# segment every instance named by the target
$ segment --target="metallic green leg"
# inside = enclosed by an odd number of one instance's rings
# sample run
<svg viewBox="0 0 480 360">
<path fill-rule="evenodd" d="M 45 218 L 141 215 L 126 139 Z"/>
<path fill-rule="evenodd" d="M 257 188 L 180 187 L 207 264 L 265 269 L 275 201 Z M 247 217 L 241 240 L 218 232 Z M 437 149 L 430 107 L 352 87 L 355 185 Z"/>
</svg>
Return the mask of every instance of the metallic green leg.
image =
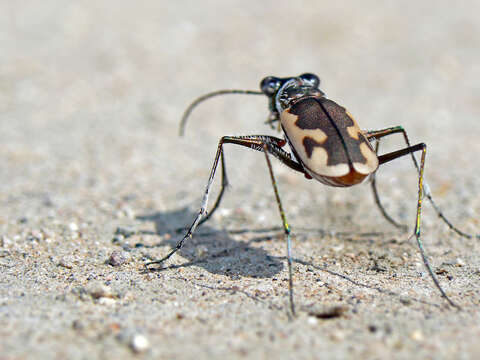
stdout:
<svg viewBox="0 0 480 360">
<path fill-rule="evenodd" d="M 293 296 L 293 267 L 291 249 L 291 232 L 290 227 L 286 219 L 285 213 L 281 202 L 276 181 L 268 154 L 268 145 L 264 143 L 264 152 L 268 167 L 277 203 L 282 221 L 285 234 L 287 242 L 287 258 L 289 277 L 289 295 L 291 315 L 294 316 L 296 315 Z"/>
<path fill-rule="evenodd" d="M 382 164 L 417 151 L 422 151 L 421 160 L 419 170 L 418 191 L 417 210 L 415 228 L 414 234 L 425 266 L 431 277 L 435 285 L 446 300 L 450 305 L 459 309 L 461 308 L 453 302 L 446 294 L 441 286 L 430 265 L 421 239 L 421 214 L 424 191 L 424 171 L 426 152 L 426 146 L 423 142 L 419 144 L 379 156 L 379 163 Z"/>
</svg>

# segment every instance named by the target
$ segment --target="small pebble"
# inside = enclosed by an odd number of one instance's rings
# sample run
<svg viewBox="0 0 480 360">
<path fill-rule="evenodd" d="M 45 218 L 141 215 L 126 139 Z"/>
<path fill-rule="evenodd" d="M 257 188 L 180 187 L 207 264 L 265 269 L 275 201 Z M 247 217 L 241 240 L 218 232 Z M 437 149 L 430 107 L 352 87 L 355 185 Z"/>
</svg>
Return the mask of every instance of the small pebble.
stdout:
<svg viewBox="0 0 480 360">
<path fill-rule="evenodd" d="M 112 239 L 112 243 L 116 244 L 118 243 L 120 243 L 124 240 L 124 236 L 122 235 L 115 235 Z"/>
<path fill-rule="evenodd" d="M 334 341 L 343 341 L 345 339 L 345 335 L 343 331 L 338 330 L 333 332 L 330 335 L 330 339 Z"/>
<path fill-rule="evenodd" d="M 116 232 L 115 230 L 115 235 L 121 235 L 126 238 L 131 236 L 135 234 L 136 232 L 133 228 L 123 227 L 117 227 Z"/>
<path fill-rule="evenodd" d="M 204 245 L 200 245 L 196 247 L 196 257 L 199 258 L 204 258 L 208 253 L 208 248 Z"/>
<path fill-rule="evenodd" d="M 83 330 L 85 328 L 85 324 L 80 320 L 77 319 L 72 322 L 72 328 L 76 330 Z"/>
<path fill-rule="evenodd" d="M 416 330 L 412 332 L 410 336 L 412 340 L 420 342 L 423 341 L 424 338 L 422 332 L 420 330 Z"/>
<path fill-rule="evenodd" d="M 111 254 L 108 260 L 108 264 L 112 266 L 120 266 L 126 263 L 129 259 L 129 255 L 125 251 L 115 250 L 111 253 Z"/>
<path fill-rule="evenodd" d="M 332 247 L 332 249 L 334 252 L 338 252 L 343 250 L 344 248 L 344 246 L 343 245 L 340 245 Z"/>
<path fill-rule="evenodd" d="M 460 258 L 457 258 L 455 264 L 458 268 L 459 267 L 465 266 L 465 262 Z"/>
<path fill-rule="evenodd" d="M 60 266 L 68 269 L 72 269 L 74 264 L 74 258 L 71 256 L 65 256 L 59 261 L 58 265 Z"/>
<path fill-rule="evenodd" d="M 135 217 L 135 212 L 129 207 L 125 207 L 122 209 L 125 216 L 130 219 L 134 219 Z"/>
<path fill-rule="evenodd" d="M 96 299 L 103 298 L 115 298 L 115 295 L 109 287 L 103 284 L 99 283 L 94 283 L 96 284 L 93 284 L 89 287 L 88 292 L 92 298 Z"/>
<path fill-rule="evenodd" d="M 106 297 L 102 297 L 98 298 L 98 304 L 102 305 L 111 306 L 115 305 L 116 304 L 116 300 L 112 298 Z"/>
<path fill-rule="evenodd" d="M 409 297 L 401 295 L 403 296 L 401 297 L 400 298 L 400 302 L 404 305 L 410 305 L 412 304 L 412 300 Z"/>
<path fill-rule="evenodd" d="M 79 230 L 79 228 L 77 224 L 73 222 L 71 223 L 69 223 L 68 227 L 70 231 L 75 232 Z"/>
<path fill-rule="evenodd" d="M 37 240 L 40 241 L 44 239 L 44 235 L 40 230 L 36 229 L 35 229 L 31 231 L 31 236 Z"/>
<path fill-rule="evenodd" d="M 309 315 L 318 319 L 331 319 L 340 317 L 349 310 L 346 306 L 338 305 L 337 306 L 327 307 L 329 308 L 316 309 L 312 309 L 309 311 Z"/>
<path fill-rule="evenodd" d="M 371 324 L 371 325 L 368 326 L 368 328 L 369 332 L 373 333 L 377 332 L 378 329 L 376 325 Z"/>
<path fill-rule="evenodd" d="M 231 216 L 232 212 L 232 210 L 227 208 L 221 208 L 218 212 L 218 216 L 223 217 L 227 217 Z"/>
<path fill-rule="evenodd" d="M 143 352 L 149 349 L 150 345 L 149 340 L 143 335 L 139 334 L 135 334 L 132 338 L 130 344 L 131 349 L 135 352 L 138 353 Z"/>
</svg>

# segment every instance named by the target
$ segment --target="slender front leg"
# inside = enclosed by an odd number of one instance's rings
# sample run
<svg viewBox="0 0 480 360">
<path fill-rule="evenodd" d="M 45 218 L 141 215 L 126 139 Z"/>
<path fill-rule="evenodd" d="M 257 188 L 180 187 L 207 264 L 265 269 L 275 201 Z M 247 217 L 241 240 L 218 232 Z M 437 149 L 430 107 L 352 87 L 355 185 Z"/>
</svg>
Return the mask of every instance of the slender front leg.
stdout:
<svg viewBox="0 0 480 360">
<path fill-rule="evenodd" d="M 411 154 L 417 151 L 422 151 L 421 159 L 419 168 L 418 191 L 417 210 L 414 234 L 425 266 L 431 277 L 436 287 L 437 287 L 441 294 L 447 301 L 450 305 L 459 309 L 461 308 L 453 302 L 446 294 L 441 286 L 430 265 L 421 239 L 421 217 L 422 203 L 424 192 L 424 185 L 423 181 L 424 177 L 424 171 L 426 152 L 426 146 L 423 142 L 422 143 L 379 156 L 379 163 L 382 164 L 398 158 L 405 155 Z"/>
<path fill-rule="evenodd" d="M 304 173 L 303 167 L 292 159 L 290 155 L 280 148 L 284 145 L 284 140 L 269 136 L 257 135 L 253 135 L 251 136 L 240 136 L 236 137 L 230 136 L 225 136 L 220 139 L 212 168 L 210 174 L 200 209 L 192 224 L 185 235 L 168 254 L 159 260 L 154 261 L 144 264 L 147 268 L 151 265 L 156 264 L 160 264 L 168 259 L 181 248 L 186 240 L 192 238 L 195 231 L 201 221 L 207 214 L 207 209 L 209 196 L 214 179 L 216 170 L 220 159 L 223 153 L 223 145 L 226 143 L 231 143 L 247 147 L 259 151 L 265 151 L 263 146 L 268 145 L 267 151 L 279 159 L 286 165 L 295 170 Z M 220 203 L 218 199 L 216 203 Z"/>
<path fill-rule="evenodd" d="M 209 220 L 219 206 L 223 197 L 225 189 L 228 187 L 228 181 L 225 164 L 223 146 L 220 151 L 220 157 L 221 171 L 222 169 L 221 176 L 221 186 L 220 191 L 214 204 L 212 208 L 201 220 L 198 224 L 198 226 L 202 225 L 204 223 L 208 220 Z"/>
<path fill-rule="evenodd" d="M 219 194 L 215 202 L 210 211 L 208 211 L 198 224 L 198 227 L 209 220 L 219 206 L 223 197 L 225 189 L 228 187 L 228 181 L 225 164 L 223 146 L 220 155 L 220 163 L 222 171 L 221 176 L 221 186 Z M 248 136 L 244 137 L 237 137 L 244 142 L 245 138 L 248 140 L 256 139 L 258 137 L 262 138 L 263 140 L 273 144 L 278 148 L 282 147 L 285 143 L 285 141 L 281 139 L 275 137 L 269 136 Z M 287 166 L 295 168 L 298 171 L 302 170 L 302 168 L 297 166 L 297 164 L 292 162 L 291 158 L 283 151 L 280 157 L 280 161 L 287 162 Z M 235 143 L 244 146 L 249 146 L 242 143 Z M 225 141 L 226 144 L 230 141 Z"/>
</svg>

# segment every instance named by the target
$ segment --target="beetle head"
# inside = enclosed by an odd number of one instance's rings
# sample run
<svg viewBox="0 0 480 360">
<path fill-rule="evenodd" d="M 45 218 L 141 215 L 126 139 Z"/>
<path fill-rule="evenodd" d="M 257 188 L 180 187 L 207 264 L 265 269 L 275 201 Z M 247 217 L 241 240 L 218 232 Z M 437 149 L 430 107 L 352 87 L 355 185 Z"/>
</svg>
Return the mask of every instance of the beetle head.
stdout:
<svg viewBox="0 0 480 360">
<path fill-rule="evenodd" d="M 277 77 L 269 76 L 263 79 L 260 84 L 261 91 L 269 98 L 270 117 L 269 122 L 272 122 L 279 119 L 279 114 L 284 110 L 292 106 L 297 101 L 302 98 L 311 96 L 320 97 L 324 96 L 324 93 L 318 88 L 320 81 L 316 75 L 311 73 L 306 73 L 296 77 L 279 78 Z"/>
</svg>

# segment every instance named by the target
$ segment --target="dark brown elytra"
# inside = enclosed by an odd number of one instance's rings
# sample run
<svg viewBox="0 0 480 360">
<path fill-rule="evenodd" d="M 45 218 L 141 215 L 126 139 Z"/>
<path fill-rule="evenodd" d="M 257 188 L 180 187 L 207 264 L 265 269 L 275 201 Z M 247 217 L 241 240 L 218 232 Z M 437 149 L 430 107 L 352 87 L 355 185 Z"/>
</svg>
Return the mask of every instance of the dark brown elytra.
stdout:
<svg viewBox="0 0 480 360">
<path fill-rule="evenodd" d="M 319 129 L 328 137 L 322 142 L 318 142 L 307 135 L 303 141 L 305 148 L 307 154 L 311 157 L 315 146 L 321 147 L 327 151 L 328 157 L 327 162 L 328 166 L 346 163 L 352 164 L 353 162 L 366 163 L 367 159 L 362 154 L 360 150 L 360 143 L 366 143 L 370 148 L 370 145 L 362 134 L 356 139 L 349 134 L 346 129 L 355 125 L 353 121 L 348 115 L 343 107 L 328 99 L 308 98 L 293 105 L 289 111 L 292 115 L 297 115 L 298 119 L 295 123 L 300 129 L 309 130 Z M 341 148 L 337 147 L 340 142 L 343 146 Z"/>
</svg>

